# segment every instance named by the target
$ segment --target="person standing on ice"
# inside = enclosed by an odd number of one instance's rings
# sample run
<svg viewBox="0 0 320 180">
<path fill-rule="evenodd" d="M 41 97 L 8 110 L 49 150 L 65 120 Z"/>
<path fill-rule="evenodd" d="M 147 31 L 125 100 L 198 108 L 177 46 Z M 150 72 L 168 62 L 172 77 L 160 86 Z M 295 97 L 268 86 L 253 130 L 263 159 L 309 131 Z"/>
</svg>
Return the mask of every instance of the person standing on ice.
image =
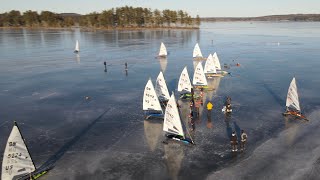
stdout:
<svg viewBox="0 0 320 180">
<path fill-rule="evenodd" d="M 245 130 L 241 130 L 241 141 L 240 148 L 242 152 L 245 148 L 245 146 L 247 139 L 247 134 L 243 131 Z"/>
<path fill-rule="evenodd" d="M 237 150 L 237 143 L 238 145 L 237 137 L 235 131 L 233 131 L 232 134 L 230 143 L 231 143 L 232 148 L 232 152 L 238 151 Z"/>
<path fill-rule="evenodd" d="M 231 103 L 231 97 L 229 96 L 228 95 L 225 103 L 226 108 L 226 112 L 228 113 L 232 112 Z"/>
<path fill-rule="evenodd" d="M 213 107 L 213 103 L 212 105 L 211 101 L 208 101 L 207 106 L 208 116 L 211 116 L 211 112 Z"/>
<path fill-rule="evenodd" d="M 226 101 L 226 105 L 229 104 L 231 104 L 231 97 L 229 96 L 227 96 Z"/>
</svg>

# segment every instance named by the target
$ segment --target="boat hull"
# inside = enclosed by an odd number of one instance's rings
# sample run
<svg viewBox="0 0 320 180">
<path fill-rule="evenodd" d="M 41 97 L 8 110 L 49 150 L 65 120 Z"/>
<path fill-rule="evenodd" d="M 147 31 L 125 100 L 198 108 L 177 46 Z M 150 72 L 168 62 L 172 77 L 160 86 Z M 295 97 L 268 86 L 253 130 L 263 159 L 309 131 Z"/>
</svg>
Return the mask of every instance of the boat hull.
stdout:
<svg viewBox="0 0 320 180">
<path fill-rule="evenodd" d="M 176 140 L 174 141 L 182 142 L 188 144 L 193 144 L 194 146 L 194 142 L 190 139 L 186 138 L 184 138 L 182 136 L 171 134 L 166 134 L 167 139 Z"/>
<path fill-rule="evenodd" d="M 167 58 L 167 55 L 158 55 L 157 58 L 161 59 L 162 58 Z"/>
<path fill-rule="evenodd" d="M 309 121 L 306 117 L 301 114 L 297 112 L 291 111 L 289 111 L 281 114 L 284 116 L 291 116 L 301 119 L 308 121 Z"/>
<path fill-rule="evenodd" d="M 38 179 L 44 175 L 48 173 L 48 171 L 52 169 L 52 167 L 46 167 L 48 168 L 44 168 L 40 170 L 36 170 L 35 172 L 31 173 L 31 176 L 30 174 L 20 178 L 17 179 L 22 180 L 34 180 Z"/>
<path fill-rule="evenodd" d="M 180 95 L 180 99 L 192 99 L 192 94 L 190 93 L 185 93 Z"/>
<path fill-rule="evenodd" d="M 194 85 L 194 89 L 199 90 L 203 89 L 207 89 L 210 88 L 206 85 Z"/>
<path fill-rule="evenodd" d="M 154 111 L 146 111 L 144 115 L 144 117 L 146 120 L 151 119 L 162 119 L 164 118 L 164 114 L 163 113 L 159 111 L 160 112 Z"/>
<path fill-rule="evenodd" d="M 206 60 L 206 58 L 202 57 L 193 57 L 193 60 L 201 61 L 202 60 Z"/>
<path fill-rule="evenodd" d="M 224 74 L 208 73 L 206 75 L 207 78 L 220 77 L 224 77 Z"/>
</svg>

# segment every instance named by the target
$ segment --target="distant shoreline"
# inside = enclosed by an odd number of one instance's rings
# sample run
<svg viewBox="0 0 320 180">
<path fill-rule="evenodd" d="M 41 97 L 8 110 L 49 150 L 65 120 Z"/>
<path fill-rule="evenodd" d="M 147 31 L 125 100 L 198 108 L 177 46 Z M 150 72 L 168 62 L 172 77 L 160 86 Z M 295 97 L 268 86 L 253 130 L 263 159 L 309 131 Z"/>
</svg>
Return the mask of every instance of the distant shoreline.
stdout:
<svg viewBox="0 0 320 180">
<path fill-rule="evenodd" d="M 20 26 L 16 27 L 9 26 L 5 27 L 0 27 L 0 29 L 19 29 L 38 30 L 68 30 L 79 29 L 82 31 L 107 31 L 118 30 L 122 31 L 129 30 L 173 30 L 177 29 L 184 30 L 194 30 L 201 29 L 198 27 L 123 27 L 105 28 L 97 28 L 79 27 L 75 27 L 77 26 L 71 27 L 26 27 Z"/>
<path fill-rule="evenodd" d="M 259 21 L 278 22 L 320 22 L 320 14 L 289 14 L 287 15 L 274 15 L 255 17 L 207 17 L 201 18 L 199 19 L 203 22 L 226 22 L 231 21 L 229 22 L 236 21 Z"/>
</svg>

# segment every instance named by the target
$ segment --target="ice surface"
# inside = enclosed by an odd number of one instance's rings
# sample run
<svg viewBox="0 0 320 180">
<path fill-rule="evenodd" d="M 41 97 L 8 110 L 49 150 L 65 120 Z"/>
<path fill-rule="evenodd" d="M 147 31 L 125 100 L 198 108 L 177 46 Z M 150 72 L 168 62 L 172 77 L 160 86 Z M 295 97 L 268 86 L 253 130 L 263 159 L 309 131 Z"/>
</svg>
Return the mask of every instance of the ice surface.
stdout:
<svg viewBox="0 0 320 180">
<path fill-rule="evenodd" d="M 17 121 L 37 167 L 54 164 L 53 168 L 44 179 L 206 179 L 317 179 L 319 170 L 319 143 L 318 139 L 319 95 L 320 88 L 318 79 L 320 54 L 319 46 L 320 28 L 318 23 L 223 23 L 203 24 L 201 30 L 169 30 L 86 32 L 77 30 L 0 30 L 0 147 L 4 147 L 13 124 L 13 120 Z M 204 91 L 203 105 L 200 109 L 200 118 L 195 118 L 194 129 L 190 134 L 197 145 L 193 146 L 177 143 L 163 144 L 162 122 L 145 121 L 143 117 L 142 104 L 143 89 L 147 80 L 156 78 L 160 70 L 164 71 L 168 87 L 170 93 L 176 91 L 179 76 L 183 67 L 188 66 L 189 75 L 193 76 L 193 61 L 190 55 L 196 42 L 200 43 L 202 52 L 205 57 L 210 53 L 217 52 L 222 65 L 226 62 L 232 75 L 208 80 L 214 91 Z M 284 118 L 281 114 L 285 109 L 285 99 L 292 76 L 296 77 L 302 111 L 311 121 L 306 123 Z M 232 131 L 236 131 L 238 135 L 242 128 L 248 133 L 248 146 L 244 153 L 231 153 L 229 138 Z M 181 106 L 181 115 L 186 129 L 192 129 L 188 116 L 188 101 L 178 101 Z M 160 42 L 164 42 L 170 53 L 166 60 L 156 59 Z M 233 111 L 230 117 L 221 112 L 226 96 L 231 96 Z M 76 39 L 80 41 L 81 51 L 78 56 L 73 53 L 74 45 Z M 210 99 L 214 106 L 211 116 L 207 116 L 206 103 Z M 124 62 L 128 62 L 128 72 L 124 70 Z M 107 72 L 104 71 L 104 60 L 107 64 Z M 0 148 L 1 156 L 5 148 Z"/>
<path fill-rule="evenodd" d="M 309 116 L 311 123 L 295 122 L 286 119 L 286 129 L 279 134 L 279 135 L 268 140 L 259 146 L 246 158 L 237 164 L 233 164 L 228 167 L 224 168 L 209 175 L 207 179 L 264 179 L 290 179 L 294 180 L 305 179 L 318 179 L 320 175 L 319 169 L 320 167 L 319 159 L 320 155 L 320 142 L 313 137 L 318 137 L 320 133 L 318 130 L 320 125 L 318 118 L 320 115 L 320 111 L 319 109 L 312 112 Z"/>
</svg>

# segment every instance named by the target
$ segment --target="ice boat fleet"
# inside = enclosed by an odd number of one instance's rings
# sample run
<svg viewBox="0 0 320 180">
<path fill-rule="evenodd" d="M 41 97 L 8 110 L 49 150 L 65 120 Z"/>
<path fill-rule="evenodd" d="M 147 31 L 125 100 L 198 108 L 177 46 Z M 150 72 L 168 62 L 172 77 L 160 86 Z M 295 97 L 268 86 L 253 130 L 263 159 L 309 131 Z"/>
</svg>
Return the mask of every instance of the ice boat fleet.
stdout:
<svg viewBox="0 0 320 180">
<path fill-rule="evenodd" d="M 143 106 L 144 116 L 145 120 L 154 119 L 163 119 L 163 131 L 166 132 L 166 137 L 170 139 L 183 142 L 189 144 L 194 144 L 193 140 L 188 131 L 188 128 L 184 126 L 183 122 L 180 117 L 178 105 L 173 91 L 170 96 L 169 92 L 164 75 L 164 74 L 161 70 L 155 82 L 155 88 L 150 77 L 145 86 L 143 97 Z M 209 55 L 205 64 L 205 68 L 204 70 L 201 61 L 198 61 L 193 74 L 192 85 L 190 78 L 186 65 L 181 72 L 177 87 L 177 91 L 181 99 L 191 99 L 193 96 L 193 89 L 203 89 L 208 87 L 207 77 L 212 77 L 216 76 L 223 77 L 226 73 L 221 70 L 219 59 L 215 52 L 214 55 L 210 54 Z M 193 56 L 194 60 L 204 60 L 198 43 L 194 46 Z M 168 54 L 165 46 L 163 42 L 161 42 L 159 52 L 157 57 L 162 58 L 166 58 Z M 186 134 L 189 134 L 188 138 Z"/>
<path fill-rule="evenodd" d="M 181 119 L 180 115 L 178 102 L 175 98 L 174 92 L 171 92 L 171 97 L 162 71 L 160 71 L 156 81 L 156 88 L 154 88 L 151 79 L 149 79 L 145 87 L 143 99 L 143 109 L 145 112 L 145 120 L 156 118 L 164 119 L 163 126 L 163 130 L 166 134 L 165 136 L 170 139 L 186 143 L 187 144 L 195 144 L 186 126 Z M 192 84 L 191 82 L 187 67 L 186 65 L 181 72 L 177 86 L 177 92 L 181 100 L 186 99 L 192 100 L 197 98 L 194 93 L 194 90 L 200 89 L 200 92 L 207 88 L 207 91 L 211 91 L 210 86 L 209 88 L 207 78 L 212 78 L 216 77 L 220 79 L 229 73 L 221 69 L 220 61 L 216 52 L 207 56 L 204 68 L 201 61 L 203 58 L 198 42 L 194 48 L 193 55 L 195 68 L 193 73 Z M 308 120 L 301 113 L 298 96 L 295 78 L 293 78 L 288 91 L 286 106 L 286 112 L 283 113 L 284 117 L 290 115 L 298 118 Z M 160 46 L 160 49 L 158 57 L 167 57 L 166 49 L 163 41 Z M 226 106 L 222 110 L 222 112 L 231 114 L 232 108 L 227 109 Z"/>
</svg>

